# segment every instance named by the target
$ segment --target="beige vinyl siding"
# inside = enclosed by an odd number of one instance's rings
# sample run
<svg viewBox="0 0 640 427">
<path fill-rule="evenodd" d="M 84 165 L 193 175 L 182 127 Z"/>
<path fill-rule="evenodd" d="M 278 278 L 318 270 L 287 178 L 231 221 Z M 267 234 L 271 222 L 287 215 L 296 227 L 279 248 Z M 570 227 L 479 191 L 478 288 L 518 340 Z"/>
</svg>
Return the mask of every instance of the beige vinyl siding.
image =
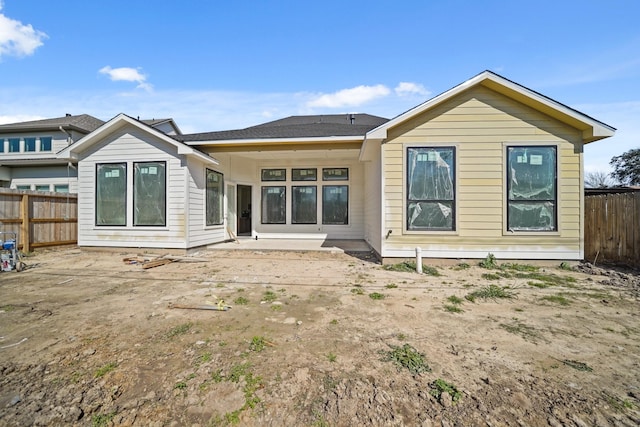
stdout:
<svg viewBox="0 0 640 427">
<path fill-rule="evenodd" d="M 364 200 L 364 239 L 379 255 L 382 250 L 382 245 L 383 233 L 381 221 L 381 193 L 380 188 L 382 176 L 381 175 L 381 166 L 380 151 L 377 151 L 375 157 L 372 161 L 364 163 L 364 193 L 366 196 Z"/>
<path fill-rule="evenodd" d="M 443 104 L 389 130 L 388 141 L 382 145 L 385 182 L 383 188 L 385 204 L 384 213 L 384 228 L 394 231 L 383 243 L 382 256 L 413 256 L 416 247 L 422 247 L 424 257 L 482 258 L 491 252 L 499 258 L 580 259 L 582 255 L 580 226 L 581 210 L 581 158 L 582 144 L 579 132 L 533 109 L 483 87 L 477 87 L 463 93 Z M 558 177 L 557 181 L 558 213 L 558 232 L 542 233 L 510 233 L 505 230 L 506 202 L 506 172 L 505 145 L 544 144 L 557 145 Z M 456 146 L 456 232 L 405 232 L 405 174 L 404 165 L 407 146 L 421 145 Z"/>
<path fill-rule="evenodd" d="M 186 169 L 177 153 L 176 148 L 137 129 L 129 128 L 111 135 L 85 152 L 79 162 L 79 227 L 78 246 L 88 246 L 186 248 L 185 223 L 186 198 L 185 189 Z M 166 162 L 166 184 L 167 192 L 166 227 L 132 227 L 133 215 L 133 162 L 162 161 Z M 97 163 L 127 163 L 127 227 L 104 227 L 95 225 L 95 172 Z"/>
</svg>

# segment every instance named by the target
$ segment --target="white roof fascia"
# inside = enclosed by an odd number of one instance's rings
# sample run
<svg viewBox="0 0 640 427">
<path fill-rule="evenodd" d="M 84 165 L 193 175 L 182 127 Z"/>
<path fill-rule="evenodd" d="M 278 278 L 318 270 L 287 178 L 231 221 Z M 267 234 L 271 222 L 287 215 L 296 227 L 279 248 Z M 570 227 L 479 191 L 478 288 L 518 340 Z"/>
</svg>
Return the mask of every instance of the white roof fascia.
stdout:
<svg viewBox="0 0 640 427">
<path fill-rule="evenodd" d="M 414 117 L 431 108 L 454 97 L 463 91 L 484 81 L 489 80 L 494 82 L 513 91 L 517 92 L 591 127 L 593 129 L 583 131 L 583 136 L 588 136 L 585 140 L 595 140 L 613 136 L 615 132 L 615 128 L 609 126 L 562 104 L 527 88 L 504 78 L 489 71 L 484 71 L 476 76 L 433 98 L 415 107 L 372 130 L 367 133 L 366 138 L 383 140 L 387 138 L 387 133 L 388 129 L 396 125 Z"/>
<path fill-rule="evenodd" d="M 193 156 L 207 163 L 218 165 L 219 163 L 216 159 L 198 151 L 176 140 L 148 125 L 142 123 L 124 114 L 121 113 L 93 132 L 85 136 L 75 143 L 69 146 L 57 153 L 57 158 L 70 159 L 78 159 L 78 154 L 85 147 L 90 146 L 98 140 L 107 135 L 113 130 L 118 128 L 124 122 L 136 127 L 149 133 L 167 143 L 177 148 L 178 154 L 182 155 Z"/>
<path fill-rule="evenodd" d="M 364 140 L 366 136 L 358 136 L 322 137 L 294 138 L 279 138 L 257 139 L 242 139 L 220 140 L 210 140 L 186 141 L 183 143 L 190 146 L 199 145 L 217 145 L 221 144 L 230 145 L 246 145 L 267 144 L 290 143 L 330 143 L 353 142 L 360 142 Z"/>
</svg>

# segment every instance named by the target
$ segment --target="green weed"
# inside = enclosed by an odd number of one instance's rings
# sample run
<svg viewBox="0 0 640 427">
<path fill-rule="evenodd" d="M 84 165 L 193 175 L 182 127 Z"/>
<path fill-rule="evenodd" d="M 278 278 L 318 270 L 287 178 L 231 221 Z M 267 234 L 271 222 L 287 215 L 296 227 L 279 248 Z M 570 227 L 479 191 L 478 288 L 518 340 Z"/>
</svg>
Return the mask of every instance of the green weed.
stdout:
<svg viewBox="0 0 640 427">
<path fill-rule="evenodd" d="M 381 351 L 380 353 L 384 356 L 382 360 L 385 361 L 390 361 L 394 363 L 398 370 L 405 368 L 415 375 L 425 372 L 430 372 L 431 370 L 424 358 L 424 354 L 419 352 L 409 344 L 405 343 L 402 347 L 390 345 L 391 350 L 387 351 Z"/>
<path fill-rule="evenodd" d="M 327 354 L 327 358 L 329 362 L 335 362 L 337 359 L 337 355 L 331 352 Z"/>
<path fill-rule="evenodd" d="M 351 293 L 358 295 L 362 295 L 364 294 L 364 290 L 362 288 L 358 287 L 357 288 L 353 288 L 351 289 Z"/>
<path fill-rule="evenodd" d="M 594 370 L 585 363 L 573 360 L 564 359 L 562 362 L 565 365 L 573 368 L 580 371 L 591 372 Z"/>
<path fill-rule="evenodd" d="M 443 307 L 445 311 L 452 313 L 463 313 L 464 311 L 463 309 L 456 305 L 444 305 Z"/>
<path fill-rule="evenodd" d="M 506 330 L 506 331 L 520 336 L 527 341 L 537 344 L 538 340 L 542 338 L 536 329 L 523 323 L 516 318 L 514 318 L 511 324 L 507 324 L 501 323 L 499 326 Z"/>
<path fill-rule="evenodd" d="M 562 306 L 566 306 L 570 305 L 571 302 L 565 297 L 561 295 L 551 295 L 547 296 L 544 296 L 539 299 L 547 301 L 554 303 L 556 303 Z"/>
<path fill-rule="evenodd" d="M 464 263 L 459 263 L 451 268 L 455 271 L 458 271 L 465 270 L 470 268 L 470 265 L 467 263 L 462 262 Z"/>
<path fill-rule="evenodd" d="M 374 300 L 381 300 L 385 298 L 385 295 L 377 292 L 374 292 L 369 294 L 369 297 Z"/>
<path fill-rule="evenodd" d="M 114 370 L 118 365 L 115 362 L 111 362 L 107 364 L 96 370 L 96 371 L 94 375 L 95 378 L 99 378 Z"/>
<path fill-rule="evenodd" d="M 177 326 L 170 330 L 167 335 L 170 338 L 187 333 L 191 328 L 193 324 L 189 322 Z"/>
<path fill-rule="evenodd" d="M 394 284 L 395 283 L 390 283 L 385 286 L 385 288 L 390 289 L 398 288 L 398 285 Z"/>
<path fill-rule="evenodd" d="M 242 296 L 235 298 L 234 303 L 237 305 L 247 305 L 249 302 L 250 301 L 246 298 Z"/>
<path fill-rule="evenodd" d="M 498 265 L 497 261 L 495 257 L 492 253 L 488 253 L 488 254 L 484 259 L 480 261 L 478 265 L 483 268 L 488 269 L 497 269 Z"/>
<path fill-rule="evenodd" d="M 261 336 L 254 336 L 251 341 L 249 347 L 249 351 L 259 352 L 263 351 L 265 347 L 267 342 L 265 338 Z"/>
<path fill-rule="evenodd" d="M 475 300 L 475 298 L 490 299 L 510 299 L 515 297 L 515 294 L 509 291 L 502 287 L 495 285 L 489 285 L 488 287 L 484 287 L 478 290 L 472 292 L 467 295 L 473 298 L 471 301 Z"/>
<path fill-rule="evenodd" d="M 463 303 L 464 302 L 463 299 L 454 295 L 447 297 L 447 301 L 451 303 L 451 304 L 458 305 Z"/>
<path fill-rule="evenodd" d="M 266 302 L 272 302 L 276 300 L 277 299 L 277 295 L 275 292 L 271 291 L 266 291 L 263 296 L 262 300 Z"/>
<path fill-rule="evenodd" d="M 455 385 L 449 383 L 442 379 L 438 378 L 431 383 L 429 385 L 431 389 L 430 394 L 440 400 L 441 395 L 445 392 L 451 396 L 453 402 L 459 401 L 462 396 L 462 394 Z"/>
<path fill-rule="evenodd" d="M 110 424 L 116 414 L 116 412 L 109 412 L 111 413 L 103 414 L 99 414 L 93 415 L 91 419 L 92 427 L 104 427 Z"/>
</svg>

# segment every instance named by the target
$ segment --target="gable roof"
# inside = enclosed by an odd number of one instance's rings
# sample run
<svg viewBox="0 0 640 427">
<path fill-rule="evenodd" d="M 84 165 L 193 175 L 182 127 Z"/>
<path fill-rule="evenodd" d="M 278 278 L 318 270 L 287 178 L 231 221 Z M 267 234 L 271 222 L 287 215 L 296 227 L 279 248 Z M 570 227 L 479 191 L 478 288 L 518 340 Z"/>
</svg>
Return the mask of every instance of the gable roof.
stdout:
<svg viewBox="0 0 640 427">
<path fill-rule="evenodd" d="M 381 141 L 387 138 L 387 131 L 391 128 L 431 109 L 449 100 L 462 92 L 479 85 L 484 86 L 537 110 L 581 131 L 584 144 L 609 137 L 614 135 L 616 129 L 585 114 L 492 72 L 487 70 L 443 93 L 399 115 L 367 133 L 366 140 L 374 140 Z"/>
<path fill-rule="evenodd" d="M 163 125 L 167 124 L 173 128 L 173 134 L 179 134 L 177 135 L 183 134 L 175 122 L 172 118 L 165 118 L 163 119 L 145 119 L 139 120 L 142 122 L 154 128 L 158 128 Z"/>
<path fill-rule="evenodd" d="M 166 134 L 143 122 L 121 113 L 110 120 L 94 131 L 57 153 L 57 158 L 72 159 L 77 159 L 79 154 L 111 133 L 127 125 L 132 125 L 177 148 L 177 154 L 182 155 L 193 156 L 206 163 L 210 164 L 219 165 L 218 161 L 205 153 L 184 144 Z"/>
<path fill-rule="evenodd" d="M 62 117 L 22 122 L 0 125 L 0 132 L 31 131 L 36 131 L 57 130 L 61 127 L 67 130 L 74 130 L 88 134 L 104 124 L 105 122 L 87 114 L 75 115 L 68 114 Z"/>
<path fill-rule="evenodd" d="M 242 129 L 191 134 L 174 136 L 175 139 L 188 143 L 193 143 L 209 141 L 269 140 L 278 139 L 296 139 L 323 138 L 358 137 L 363 140 L 365 134 L 372 129 L 388 121 L 388 119 L 366 114 L 337 114 L 335 115 L 321 115 L 293 116 Z"/>
</svg>

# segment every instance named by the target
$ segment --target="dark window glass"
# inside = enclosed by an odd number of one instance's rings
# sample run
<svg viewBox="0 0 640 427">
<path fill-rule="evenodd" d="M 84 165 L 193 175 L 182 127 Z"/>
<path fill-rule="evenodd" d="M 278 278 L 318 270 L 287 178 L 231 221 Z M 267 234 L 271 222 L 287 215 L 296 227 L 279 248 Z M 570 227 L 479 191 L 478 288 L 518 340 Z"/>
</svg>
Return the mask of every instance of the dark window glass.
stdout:
<svg viewBox="0 0 640 427">
<path fill-rule="evenodd" d="M 134 201 L 133 224 L 136 226 L 162 226 L 166 224 L 166 174 L 165 170 L 166 166 L 165 162 L 143 162 L 134 164 Z"/>
<path fill-rule="evenodd" d="M 323 187 L 323 209 L 322 207 L 323 224 L 332 225 L 348 225 L 348 186 L 344 185 L 327 185 Z"/>
<path fill-rule="evenodd" d="M 317 190 L 316 186 L 292 186 L 292 217 L 291 222 L 294 224 L 317 224 Z"/>
<path fill-rule="evenodd" d="M 8 146 L 9 150 L 7 150 L 11 153 L 16 153 L 20 152 L 20 138 L 8 138 L 9 148 Z"/>
<path fill-rule="evenodd" d="M 261 173 L 261 177 L 262 181 L 286 181 L 286 169 L 262 169 Z"/>
<path fill-rule="evenodd" d="M 40 145 L 41 143 L 40 151 L 51 151 L 52 149 L 52 137 L 40 137 Z"/>
<path fill-rule="evenodd" d="M 557 202 L 556 177 L 557 163 L 555 146 L 518 146 L 507 148 L 507 179 L 508 203 L 507 216 L 508 230 L 517 231 L 557 231 Z"/>
<path fill-rule="evenodd" d="M 120 163 L 116 164 L 96 164 L 96 225 L 115 225 L 122 226 L 126 225 L 126 163 Z"/>
<path fill-rule="evenodd" d="M 348 168 L 323 168 L 323 181 L 340 181 L 349 179 L 349 172 Z"/>
<path fill-rule="evenodd" d="M 419 147 L 407 149 L 407 204 L 406 221 L 408 230 L 455 230 L 455 147 Z"/>
<path fill-rule="evenodd" d="M 25 146 L 25 152 L 35 152 L 36 150 L 36 138 L 34 137 L 26 137 L 24 138 Z"/>
<path fill-rule="evenodd" d="M 317 169 L 313 168 L 293 168 L 292 171 L 292 181 L 317 181 Z"/>
<path fill-rule="evenodd" d="M 268 187 L 262 187 L 262 197 L 261 222 L 264 224 L 286 224 L 286 187 L 282 186 L 270 186 Z"/>
<path fill-rule="evenodd" d="M 212 170 L 206 169 L 206 225 L 219 225 L 223 224 L 224 181 L 223 174 Z"/>
</svg>

